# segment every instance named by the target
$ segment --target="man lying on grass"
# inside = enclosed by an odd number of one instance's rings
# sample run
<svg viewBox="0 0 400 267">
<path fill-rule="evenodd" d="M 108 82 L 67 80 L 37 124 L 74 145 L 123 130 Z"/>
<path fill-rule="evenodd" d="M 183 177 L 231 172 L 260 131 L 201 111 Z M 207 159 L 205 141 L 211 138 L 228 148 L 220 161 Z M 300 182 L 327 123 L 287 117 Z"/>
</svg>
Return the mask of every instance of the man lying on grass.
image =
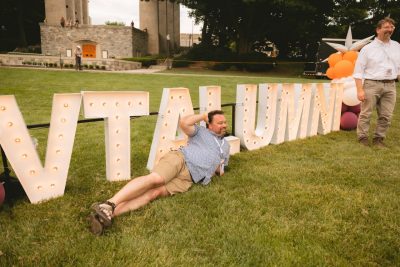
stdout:
<svg viewBox="0 0 400 267">
<path fill-rule="evenodd" d="M 102 203 L 96 203 L 92 205 L 92 212 L 88 218 L 90 225 L 90 231 L 97 235 L 101 235 L 106 227 L 111 227 L 113 218 L 126 212 L 135 210 L 147 204 L 156 198 L 168 196 L 188 191 L 193 183 L 208 184 L 214 174 L 223 175 L 224 171 L 224 167 L 228 165 L 230 145 L 224 138 L 227 126 L 226 120 L 223 112 L 218 109 L 207 114 L 191 115 L 182 118 L 180 122 L 181 129 L 190 137 L 187 145 L 179 150 L 169 152 L 161 158 L 159 162 L 149 175 L 138 177 L 129 182 L 111 198 Z M 195 124 L 203 120 L 207 123 L 207 128 Z"/>
</svg>

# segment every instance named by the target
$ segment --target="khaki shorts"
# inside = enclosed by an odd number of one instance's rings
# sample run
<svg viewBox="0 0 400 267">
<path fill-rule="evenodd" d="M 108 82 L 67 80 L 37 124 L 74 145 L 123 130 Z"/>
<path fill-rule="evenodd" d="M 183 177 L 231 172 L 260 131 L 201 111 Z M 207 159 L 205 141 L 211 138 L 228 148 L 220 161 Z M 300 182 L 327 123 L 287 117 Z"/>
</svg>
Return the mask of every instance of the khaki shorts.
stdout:
<svg viewBox="0 0 400 267">
<path fill-rule="evenodd" d="M 185 159 L 181 151 L 170 151 L 161 158 L 157 165 L 153 168 L 152 172 L 154 172 L 158 174 L 165 179 L 165 186 L 168 192 L 172 195 L 185 192 L 191 187 L 193 183 L 191 177 L 190 173 L 185 163 Z"/>
</svg>

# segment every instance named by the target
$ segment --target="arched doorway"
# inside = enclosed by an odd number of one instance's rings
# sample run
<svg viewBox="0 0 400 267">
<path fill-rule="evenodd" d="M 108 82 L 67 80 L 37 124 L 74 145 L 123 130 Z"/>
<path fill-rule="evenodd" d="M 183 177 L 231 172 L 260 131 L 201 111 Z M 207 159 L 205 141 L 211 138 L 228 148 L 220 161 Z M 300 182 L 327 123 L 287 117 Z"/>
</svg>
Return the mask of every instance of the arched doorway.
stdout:
<svg viewBox="0 0 400 267">
<path fill-rule="evenodd" d="M 82 47 L 82 54 L 84 58 L 96 58 L 96 44 L 90 43 L 92 44 L 83 44 Z"/>
</svg>

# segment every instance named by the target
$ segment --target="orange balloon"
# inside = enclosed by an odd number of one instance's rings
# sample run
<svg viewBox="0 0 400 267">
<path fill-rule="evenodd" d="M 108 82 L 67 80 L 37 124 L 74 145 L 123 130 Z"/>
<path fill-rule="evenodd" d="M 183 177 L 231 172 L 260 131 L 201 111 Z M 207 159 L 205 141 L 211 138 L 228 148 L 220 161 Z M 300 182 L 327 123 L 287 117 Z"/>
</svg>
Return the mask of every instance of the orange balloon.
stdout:
<svg viewBox="0 0 400 267">
<path fill-rule="evenodd" d="M 354 69 L 354 66 L 352 62 L 348 60 L 340 60 L 335 66 L 335 70 L 336 78 L 341 78 L 349 76 L 353 73 Z"/>
<path fill-rule="evenodd" d="M 343 56 L 343 59 L 346 60 L 348 60 L 353 63 L 355 62 L 358 56 L 358 52 L 354 51 L 350 51 L 346 52 Z"/>
<path fill-rule="evenodd" d="M 326 73 L 327 77 L 331 79 L 335 79 L 336 78 L 335 69 L 332 67 L 331 67 L 327 69 Z"/>
<path fill-rule="evenodd" d="M 342 60 L 342 54 L 340 53 L 333 53 L 335 54 L 331 54 L 328 58 L 328 62 L 330 67 L 334 67 L 338 62 Z"/>
</svg>

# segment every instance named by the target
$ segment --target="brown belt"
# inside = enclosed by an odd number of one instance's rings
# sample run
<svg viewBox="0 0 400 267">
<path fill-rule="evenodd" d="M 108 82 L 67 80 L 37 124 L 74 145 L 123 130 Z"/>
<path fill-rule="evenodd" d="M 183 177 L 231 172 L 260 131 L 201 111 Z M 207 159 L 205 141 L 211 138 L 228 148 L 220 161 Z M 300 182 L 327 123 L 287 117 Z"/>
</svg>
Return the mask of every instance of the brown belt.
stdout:
<svg viewBox="0 0 400 267">
<path fill-rule="evenodd" d="M 367 80 L 377 82 L 388 83 L 392 83 L 396 82 L 396 79 L 386 80 L 380 80 L 366 79 Z"/>
</svg>

